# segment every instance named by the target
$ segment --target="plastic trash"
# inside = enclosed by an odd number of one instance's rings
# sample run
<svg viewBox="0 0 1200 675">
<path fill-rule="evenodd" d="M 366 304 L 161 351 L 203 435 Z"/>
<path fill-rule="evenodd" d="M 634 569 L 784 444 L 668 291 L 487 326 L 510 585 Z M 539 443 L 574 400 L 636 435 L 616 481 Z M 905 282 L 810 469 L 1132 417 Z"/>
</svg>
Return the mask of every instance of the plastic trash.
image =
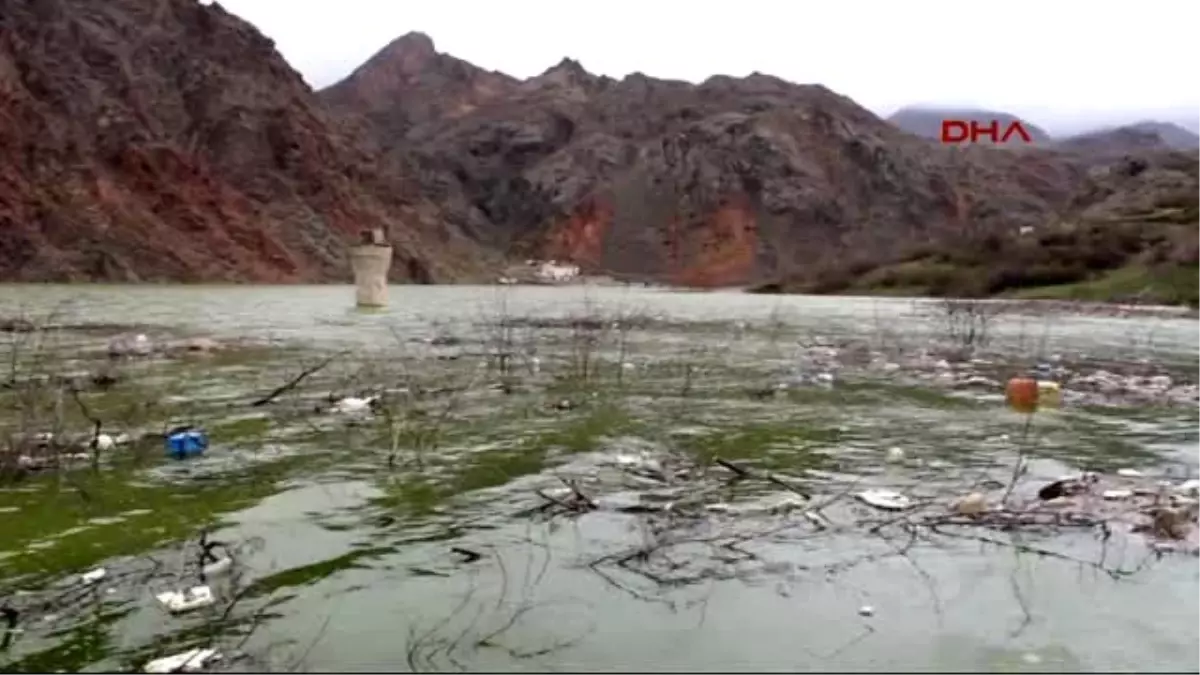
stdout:
<svg viewBox="0 0 1200 675">
<path fill-rule="evenodd" d="M 1037 397 L 1038 406 L 1048 408 L 1057 408 L 1061 407 L 1062 399 L 1062 392 L 1060 386 L 1057 382 L 1046 380 L 1038 380 L 1037 383 L 1038 392 Z"/>
<path fill-rule="evenodd" d="M 1123 468 L 1117 470 L 1116 474 L 1123 477 L 1136 478 L 1143 477 L 1144 475 L 1142 472 L 1135 469 Z"/>
<path fill-rule="evenodd" d="M 859 608 L 858 612 L 861 616 L 868 617 L 872 616 L 875 612 L 874 608 L 869 605 L 864 605 Z"/>
<path fill-rule="evenodd" d="M 898 462 L 903 461 L 905 457 L 905 453 L 903 449 L 898 447 L 890 447 L 886 452 L 886 459 L 890 462 Z"/>
<path fill-rule="evenodd" d="M 1109 489 L 1111 490 L 1106 490 L 1102 493 L 1102 497 L 1107 500 L 1118 500 L 1127 499 L 1133 497 L 1135 493 L 1131 490 L 1125 489 Z"/>
<path fill-rule="evenodd" d="M 186 591 L 168 591 L 157 594 L 156 599 L 169 611 L 174 614 L 183 613 L 210 606 L 216 602 L 210 586 L 202 585 L 191 588 Z"/>
<path fill-rule="evenodd" d="M 24 447 L 27 443 L 29 447 L 38 448 L 47 448 L 55 439 L 55 434 L 52 432 L 37 432 L 35 433 L 14 435 L 12 439 Z"/>
<path fill-rule="evenodd" d="M 113 338 L 108 345 L 108 353 L 110 357 L 137 356 L 146 356 L 153 352 L 154 345 L 146 335 L 142 334 L 124 335 Z"/>
<path fill-rule="evenodd" d="M 217 576 L 226 573 L 232 568 L 233 560 L 229 557 L 223 557 L 215 561 L 207 564 L 202 567 L 202 573 L 206 576 Z"/>
<path fill-rule="evenodd" d="M 331 409 L 332 412 L 344 414 L 359 413 L 371 410 L 377 401 L 377 397 L 345 397 L 334 403 Z"/>
<path fill-rule="evenodd" d="M 175 427 L 167 433 L 165 443 L 166 454 L 179 459 L 183 459 L 201 454 L 207 450 L 210 441 L 205 431 L 191 426 Z"/>
<path fill-rule="evenodd" d="M 574 496 L 574 492 L 568 487 L 554 487 L 541 490 L 540 494 L 551 499 L 560 500 L 569 499 Z"/>
<path fill-rule="evenodd" d="M 144 668 L 146 673 L 162 673 L 197 672 L 212 662 L 220 659 L 221 655 L 214 649 L 197 648 L 185 652 L 153 660 L 147 663 Z"/>
<path fill-rule="evenodd" d="M 871 489 L 860 493 L 856 496 L 859 500 L 873 507 L 885 510 L 902 510 L 911 506 L 911 500 L 907 497 L 899 493 L 890 490 L 880 489 Z"/>
<path fill-rule="evenodd" d="M 988 510 L 988 506 L 986 498 L 982 493 L 975 492 L 968 495 L 959 500 L 954 506 L 954 511 L 960 515 L 973 516 L 981 514 Z"/>
<path fill-rule="evenodd" d="M 1036 412 L 1039 406 L 1039 395 L 1040 391 L 1037 381 L 1031 378 L 1023 377 L 1013 377 L 1008 382 L 1005 389 L 1006 402 L 1011 409 L 1024 414 L 1032 414 Z"/>
<path fill-rule="evenodd" d="M 1190 479 L 1175 487 L 1176 492 L 1194 497 L 1200 496 L 1200 479 Z"/>
<path fill-rule="evenodd" d="M 105 578 L 107 573 L 105 568 L 101 567 L 87 572 L 81 575 L 80 579 L 83 584 L 91 584 L 96 583 Z"/>
</svg>

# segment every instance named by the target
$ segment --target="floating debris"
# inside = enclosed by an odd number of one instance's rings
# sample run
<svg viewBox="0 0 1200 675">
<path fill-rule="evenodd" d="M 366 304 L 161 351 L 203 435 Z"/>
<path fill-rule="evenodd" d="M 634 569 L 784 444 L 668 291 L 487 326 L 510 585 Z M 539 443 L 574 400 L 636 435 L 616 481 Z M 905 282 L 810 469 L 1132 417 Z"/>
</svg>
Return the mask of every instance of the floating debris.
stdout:
<svg viewBox="0 0 1200 675">
<path fill-rule="evenodd" d="M 1117 470 L 1116 474 L 1119 476 L 1131 478 L 1138 478 L 1146 476 L 1144 473 L 1138 470 L 1129 468 L 1123 468 Z"/>
<path fill-rule="evenodd" d="M 1077 494 L 1085 491 L 1092 485 L 1098 482 L 1099 477 L 1091 472 L 1084 472 L 1078 475 L 1068 475 L 1042 487 L 1038 492 L 1038 498 L 1044 501 L 1051 501 L 1066 496 Z"/>
<path fill-rule="evenodd" d="M 176 614 L 183 613 L 210 606 L 215 603 L 215 598 L 210 587 L 206 585 L 202 585 L 191 588 L 186 591 L 167 591 L 156 595 L 156 599 L 169 611 Z"/>
<path fill-rule="evenodd" d="M 898 462 L 903 461 L 905 457 L 905 453 L 903 449 L 898 447 L 889 447 L 886 452 L 886 459 L 890 462 Z"/>
<path fill-rule="evenodd" d="M 174 428 L 167 432 L 165 440 L 165 450 L 169 456 L 179 459 L 183 459 L 204 453 L 208 449 L 209 441 L 207 433 L 203 430 L 190 425 L 185 425 Z"/>
<path fill-rule="evenodd" d="M 108 355 L 113 358 L 136 356 L 146 356 L 152 353 L 155 346 L 145 334 L 117 336 L 108 343 Z"/>
<path fill-rule="evenodd" d="M 954 510 L 957 514 L 968 516 L 974 516 L 982 514 L 988 510 L 988 504 L 985 496 L 981 493 L 975 492 L 964 497 L 955 503 Z"/>
<path fill-rule="evenodd" d="M 1176 492 L 1193 497 L 1200 497 L 1200 479 L 1190 479 L 1175 487 Z"/>
<path fill-rule="evenodd" d="M 907 497 L 897 492 L 883 489 L 870 489 L 857 494 L 857 498 L 861 501 L 873 507 L 885 510 L 892 510 L 894 511 L 908 509 L 911 505 L 911 500 Z"/>
<path fill-rule="evenodd" d="M 352 414 L 361 413 L 373 410 L 378 405 L 379 397 L 344 397 L 333 404 L 330 411 L 339 414 Z"/>
<path fill-rule="evenodd" d="M 1040 408 L 1057 408 L 1061 407 L 1062 401 L 1062 392 L 1060 386 L 1057 382 L 1041 379 L 1037 379 L 1038 399 L 1038 404 Z"/>
<path fill-rule="evenodd" d="M 1106 490 L 1102 493 L 1102 497 L 1107 500 L 1120 500 L 1132 498 L 1134 495 L 1134 491 L 1127 489 L 1109 489 L 1111 490 Z"/>
<path fill-rule="evenodd" d="M 218 576 L 227 573 L 232 568 L 233 562 L 232 558 L 226 556 L 204 565 L 202 568 L 202 573 L 205 577 L 212 576 Z"/>
<path fill-rule="evenodd" d="M 669 479 L 661 461 L 645 453 L 631 454 L 622 453 L 613 456 L 612 461 L 617 467 L 628 473 L 653 479 L 660 482 L 665 482 Z"/>
<path fill-rule="evenodd" d="M 102 580 L 106 577 L 107 573 L 105 568 L 99 567 L 85 573 L 80 576 L 80 581 L 85 584 L 93 584 Z"/>
<path fill-rule="evenodd" d="M 1197 515 L 1197 508 L 1194 504 L 1184 508 L 1175 509 L 1169 508 L 1157 508 L 1151 511 L 1150 515 L 1152 520 L 1149 529 L 1150 533 L 1162 539 L 1177 540 L 1185 540 L 1195 528 L 1195 523 Z"/>
<path fill-rule="evenodd" d="M 1038 490 L 1038 499 L 1046 502 L 1050 502 L 1067 496 L 1067 486 L 1070 480 L 1055 480 L 1054 483 L 1043 485 L 1042 489 Z"/>
<path fill-rule="evenodd" d="M 185 652 L 152 660 L 145 665 L 145 673 L 151 673 L 198 672 L 211 662 L 219 660 L 221 656 L 215 649 L 197 648 Z"/>
<path fill-rule="evenodd" d="M 92 440 L 90 444 L 93 449 L 100 451 L 106 451 L 112 449 L 116 444 L 115 440 L 110 435 L 101 433 L 95 436 Z"/>
<path fill-rule="evenodd" d="M 858 612 L 860 616 L 869 617 L 874 615 L 875 609 L 870 605 L 864 605 L 859 608 Z"/>
<path fill-rule="evenodd" d="M 547 498 L 554 500 L 563 500 L 568 499 L 574 496 L 574 491 L 568 487 L 554 487 L 552 488 L 547 488 L 540 491 L 540 494 Z"/>
</svg>

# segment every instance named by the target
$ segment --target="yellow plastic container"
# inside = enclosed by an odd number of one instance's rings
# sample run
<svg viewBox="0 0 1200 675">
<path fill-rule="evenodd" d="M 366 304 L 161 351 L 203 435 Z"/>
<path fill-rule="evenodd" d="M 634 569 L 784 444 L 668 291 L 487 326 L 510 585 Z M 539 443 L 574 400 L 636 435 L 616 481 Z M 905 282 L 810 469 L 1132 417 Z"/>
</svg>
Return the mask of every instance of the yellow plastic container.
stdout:
<svg viewBox="0 0 1200 675">
<path fill-rule="evenodd" d="M 1051 381 L 1038 381 L 1038 402 L 1040 407 L 1053 408 L 1060 408 L 1062 400 L 1062 394 L 1060 386 L 1057 382 Z"/>
</svg>

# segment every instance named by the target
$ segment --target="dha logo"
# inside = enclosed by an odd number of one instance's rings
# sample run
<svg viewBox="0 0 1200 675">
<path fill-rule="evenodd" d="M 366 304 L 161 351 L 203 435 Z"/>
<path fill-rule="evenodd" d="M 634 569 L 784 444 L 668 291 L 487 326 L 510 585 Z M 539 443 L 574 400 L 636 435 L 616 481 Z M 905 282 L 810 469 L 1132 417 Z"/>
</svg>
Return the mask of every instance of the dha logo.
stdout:
<svg viewBox="0 0 1200 675">
<path fill-rule="evenodd" d="M 987 137 L 991 144 L 1001 145 L 1014 142 L 1018 139 L 1026 144 L 1030 144 L 1034 141 L 1020 121 L 1014 120 L 1005 127 L 997 120 L 992 120 L 982 125 L 979 120 L 945 119 L 941 121 L 941 134 L 940 139 L 942 143 L 968 143 L 973 144 L 980 143 L 980 137 Z"/>
</svg>

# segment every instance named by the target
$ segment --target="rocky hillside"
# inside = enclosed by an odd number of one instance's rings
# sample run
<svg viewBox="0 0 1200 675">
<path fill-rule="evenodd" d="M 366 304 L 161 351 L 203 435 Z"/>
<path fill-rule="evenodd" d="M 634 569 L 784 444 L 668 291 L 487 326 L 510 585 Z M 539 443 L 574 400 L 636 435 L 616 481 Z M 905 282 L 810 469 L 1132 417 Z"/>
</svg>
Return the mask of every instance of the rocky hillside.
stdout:
<svg viewBox="0 0 1200 675">
<path fill-rule="evenodd" d="M 1048 217 L 1042 224 L 1014 229 L 978 230 L 931 242 L 897 257 L 886 257 L 795 275 L 764 286 L 760 290 L 835 293 L 970 296 L 1014 295 L 1025 297 L 1200 305 L 1198 226 L 1200 222 L 1200 154 L 1168 152 L 1125 159 L 1090 170 L 1086 184 L 1055 217 Z"/>
<path fill-rule="evenodd" d="M 362 227 L 387 227 L 397 244 L 396 277 L 428 281 L 456 279 L 486 261 L 473 242 L 445 224 L 438 209 L 393 171 L 381 171 L 376 157 L 332 116 L 262 34 L 215 3 L 206 6 L 193 0 L 0 0 L 0 280 L 138 280 L 307 281 L 349 278 L 343 247 Z"/>
<path fill-rule="evenodd" d="M 1151 132 L 1157 134 L 1167 146 L 1177 150 L 1190 151 L 1200 149 L 1200 136 L 1193 132 L 1176 124 L 1164 122 L 1144 121 L 1128 126 L 1136 131 Z"/>
<path fill-rule="evenodd" d="M 1076 135 L 1057 141 L 1056 147 L 1065 151 L 1079 154 L 1084 157 L 1102 162 L 1118 159 L 1124 155 L 1160 151 L 1172 148 L 1156 131 L 1140 129 L 1132 126 L 1114 128 Z"/>
<path fill-rule="evenodd" d="M 1200 149 L 1200 137 L 1176 125 L 1167 123 L 1145 122 L 1136 124 L 1094 131 L 1065 138 L 1058 141 L 1056 146 L 1065 150 L 1082 154 L 1095 159 L 1115 159 L 1127 154 L 1170 149 L 1188 151 Z"/>
<path fill-rule="evenodd" d="M 394 41 L 341 82 L 315 95 L 259 32 L 219 7 L 190 0 L 0 0 L 0 280 L 316 281 L 349 278 L 344 246 L 364 227 L 387 227 L 397 247 L 396 280 L 461 281 L 499 273 L 505 260 L 533 257 L 572 261 L 588 272 L 695 286 L 751 285 L 772 282 L 804 289 L 837 288 L 828 280 L 970 249 L 1098 209 L 1109 213 L 1129 190 L 1146 195 L 1186 174 L 1137 157 L 1122 157 L 1116 174 L 1068 149 L 949 147 L 904 131 L 822 86 L 792 84 L 767 75 L 712 78 L 698 85 L 635 74 L 618 80 L 593 75 L 569 59 L 523 82 L 438 52 L 427 35 L 411 34 Z M 1195 227 L 1145 241 L 1145 261 L 1191 261 Z M 1155 203 L 1168 219 L 1194 217 L 1194 209 Z M 1111 187 L 1112 175 L 1142 176 L 1143 188 Z"/>
<path fill-rule="evenodd" d="M 436 52 L 427 36 L 409 35 L 396 41 L 342 82 L 320 93 L 335 110 L 356 115 L 401 169 L 420 183 L 423 191 L 446 209 L 450 222 L 514 256 L 568 259 L 591 271 L 691 285 L 744 285 L 859 259 L 875 261 L 967 232 L 1017 228 L 1040 223 L 1066 205 L 1087 181 L 1087 170 L 1054 153 L 947 147 L 905 133 L 849 100 L 821 86 L 792 84 L 760 73 L 742 79 L 717 76 L 697 85 L 634 74 L 619 81 L 590 74 L 581 65 L 567 59 L 537 77 L 519 83 Z"/>
<path fill-rule="evenodd" d="M 353 72 L 350 77 L 321 92 L 322 99 L 337 113 L 363 114 L 380 137 L 403 137 L 413 126 L 428 124 L 446 116 L 458 116 L 514 93 L 519 85 L 519 81 L 501 73 L 484 71 L 452 56 L 437 53 L 430 37 L 420 33 L 410 33 L 394 41 Z"/>
</svg>

